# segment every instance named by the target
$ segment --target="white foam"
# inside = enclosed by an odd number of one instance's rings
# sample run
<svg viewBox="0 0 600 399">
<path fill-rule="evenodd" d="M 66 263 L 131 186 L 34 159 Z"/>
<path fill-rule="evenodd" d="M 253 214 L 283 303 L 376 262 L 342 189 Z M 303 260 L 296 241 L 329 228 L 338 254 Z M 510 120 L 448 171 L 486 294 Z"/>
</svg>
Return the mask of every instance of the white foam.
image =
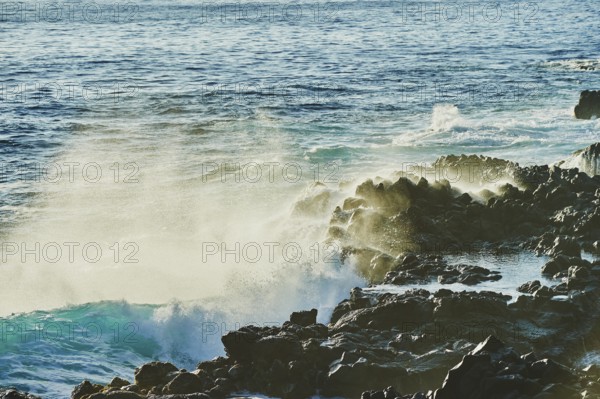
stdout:
<svg viewBox="0 0 600 399">
<path fill-rule="evenodd" d="M 571 70 L 590 71 L 595 71 L 600 70 L 600 59 L 566 59 L 568 60 L 548 61 L 542 63 L 543 66 L 554 69 Z"/>
<path fill-rule="evenodd" d="M 450 104 L 440 104 L 434 106 L 431 119 L 430 130 L 437 132 L 447 131 L 458 126 L 464 126 L 468 123 L 461 115 L 457 106 Z"/>
</svg>

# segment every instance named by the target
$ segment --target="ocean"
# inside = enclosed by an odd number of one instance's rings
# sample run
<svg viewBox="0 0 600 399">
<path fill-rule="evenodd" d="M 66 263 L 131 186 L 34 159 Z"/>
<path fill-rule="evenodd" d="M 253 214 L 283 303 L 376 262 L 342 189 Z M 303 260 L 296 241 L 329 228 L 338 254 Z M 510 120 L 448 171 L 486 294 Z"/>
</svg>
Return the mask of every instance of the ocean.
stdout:
<svg viewBox="0 0 600 399">
<path fill-rule="evenodd" d="M 318 308 L 320 322 L 327 322 L 334 306 L 354 287 L 368 285 L 348 264 L 341 264 L 338 248 L 326 238 L 331 213 L 363 180 L 432 163 L 437 157 L 450 154 L 480 154 L 512 160 L 523 165 L 554 163 L 600 139 L 600 120 L 576 120 L 572 114 L 582 89 L 600 89 L 600 12 L 594 0 L 546 0 L 537 2 L 357 1 L 241 2 L 160 1 L 98 2 L 0 1 L 0 282 L 0 383 L 51 398 L 68 398 L 73 386 L 86 379 L 105 384 L 115 375 L 131 380 L 134 368 L 155 358 L 192 370 L 197 362 L 225 354 L 219 336 L 244 324 L 278 325 L 294 310 Z M 525 258 L 523 264 L 537 277 L 541 260 Z"/>
</svg>

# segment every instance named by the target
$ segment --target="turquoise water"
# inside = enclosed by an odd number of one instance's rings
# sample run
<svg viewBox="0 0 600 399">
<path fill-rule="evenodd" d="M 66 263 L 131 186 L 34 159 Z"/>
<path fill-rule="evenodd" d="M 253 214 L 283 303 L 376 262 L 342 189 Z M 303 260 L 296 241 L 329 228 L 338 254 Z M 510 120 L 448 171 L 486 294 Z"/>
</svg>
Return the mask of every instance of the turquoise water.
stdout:
<svg viewBox="0 0 600 399">
<path fill-rule="evenodd" d="M 282 323 L 294 309 L 318 307 L 322 322 L 352 287 L 365 283 L 337 261 L 324 237 L 331 212 L 364 177 L 386 176 L 412 163 L 430 163 L 439 155 L 454 153 L 482 153 L 526 163 L 555 162 L 600 139 L 599 121 L 577 121 L 571 116 L 581 90 L 600 87 L 600 12 L 594 0 L 570 1 L 468 3 L 380 1 L 261 3 L 150 2 L 85 2 L 68 7 L 62 3 L 0 3 L 0 154 L 1 158 L 0 205 L 2 252 L 0 382 L 54 398 L 68 397 L 71 387 L 85 378 L 106 383 L 114 374 L 131 379 L 133 367 L 151 359 L 166 359 L 190 369 L 197 362 L 223 353 L 218 336 L 242 323 Z"/>
</svg>

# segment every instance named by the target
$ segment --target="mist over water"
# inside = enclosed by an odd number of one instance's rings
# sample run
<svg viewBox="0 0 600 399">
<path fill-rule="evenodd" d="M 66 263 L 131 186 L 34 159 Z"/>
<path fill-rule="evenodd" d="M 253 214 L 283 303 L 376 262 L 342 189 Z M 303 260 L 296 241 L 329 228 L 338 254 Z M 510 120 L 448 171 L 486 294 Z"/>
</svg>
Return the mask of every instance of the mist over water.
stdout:
<svg viewBox="0 0 600 399">
<path fill-rule="evenodd" d="M 219 295 L 231 298 L 240 295 L 240 303 L 253 307 L 247 296 L 253 289 L 263 291 L 259 296 L 266 296 L 265 285 L 277 278 L 283 279 L 288 287 L 306 273 L 341 278 L 345 289 L 349 275 L 333 263 L 321 264 L 323 248 L 328 215 L 336 204 L 332 197 L 321 204 L 317 215 L 310 209 L 295 213 L 294 206 L 317 181 L 319 171 L 306 162 L 287 161 L 275 138 L 265 150 L 276 152 L 276 157 L 248 154 L 231 162 L 199 155 L 182 143 L 180 135 L 159 137 L 155 142 L 131 140 L 130 144 L 111 142 L 99 131 L 93 137 L 75 138 L 69 149 L 53 162 L 62 169 L 61 179 L 58 172 L 41 183 L 40 193 L 28 206 L 27 219 L 8 236 L 6 244 L 5 258 L 5 268 L 15 283 L 14 289 L 3 290 L 2 312 L 29 311 L 103 300 L 125 300 L 140 303 L 165 303 L 172 299 L 191 300 Z M 301 255 L 286 254 L 283 249 L 288 244 L 300 249 Z M 331 183 L 340 199 L 342 193 Z M 119 133 L 135 135 L 134 131 Z M 30 295 L 41 291 L 44 295 Z M 36 244 L 41 248 L 36 255 Z"/>
<path fill-rule="evenodd" d="M 186 148 L 177 136 L 164 136 L 154 142 L 131 140 L 131 144 L 113 143 L 97 130 L 95 138 L 75 138 L 68 149 L 52 162 L 64 168 L 61 180 L 56 173 L 42 182 L 36 197 L 27 204 L 23 223 L 11 231 L 4 242 L 3 275 L 12 283 L 0 292 L 2 315 L 60 308 L 64 310 L 8 317 L 3 324 L 3 357 L 17 348 L 44 347 L 66 359 L 79 356 L 78 351 L 61 351 L 64 346 L 102 343 L 97 356 L 116 355 L 115 359 L 106 363 L 106 370 L 84 368 L 60 382 L 54 379 L 55 373 L 47 373 L 48 386 L 29 386 L 28 379 L 8 368 L 3 375 L 18 386 L 57 395 L 84 377 L 109 378 L 116 371 L 130 379 L 125 370 L 154 357 L 173 360 L 182 367 L 192 367 L 200 360 L 223 354 L 220 335 L 249 323 L 262 325 L 283 323 L 293 310 L 315 307 L 320 310 L 320 320 L 325 323 L 335 306 L 351 287 L 365 284 L 349 267 L 341 267 L 336 253 L 326 251 L 325 234 L 329 215 L 343 194 L 333 182 L 326 201 L 320 201 L 317 209 L 301 205 L 316 192 L 316 171 L 308 162 L 287 157 L 274 139 L 263 154 L 248 154 L 248 158 L 227 163 L 217 158 L 196 155 L 195 148 Z M 264 177 L 249 176 L 251 166 L 272 162 L 271 179 L 266 168 Z M 32 363 L 45 353 L 31 350 Z M 124 335 L 133 333 L 131 342 L 122 340 Z M 237 163 L 245 166 L 247 174 L 236 168 Z M 81 173 L 86 164 L 93 164 L 85 174 Z M 289 165 L 289 173 L 281 174 L 284 165 Z M 215 165 L 228 168 L 222 175 Z M 72 176 L 64 165 L 73 164 Z M 277 153 L 275 157 L 265 154 L 267 150 Z M 97 341 L 97 327 L 103 331 Z M 95 182 L 100 169 L 103 177 Z M 115 340 L 115 329 L 122 337 Z M 62 368 L 62 362 L 50 367 Z"/>
</svg>

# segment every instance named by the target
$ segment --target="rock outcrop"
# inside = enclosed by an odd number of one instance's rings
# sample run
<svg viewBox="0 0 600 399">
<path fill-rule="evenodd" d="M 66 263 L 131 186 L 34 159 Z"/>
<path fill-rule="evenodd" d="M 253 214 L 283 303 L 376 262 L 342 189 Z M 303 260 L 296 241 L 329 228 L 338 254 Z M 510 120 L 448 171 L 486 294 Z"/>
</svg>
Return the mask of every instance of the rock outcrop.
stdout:
<svg viewBox="0 0 600 399">
<path fill-rule="evenodd" d="M 37 396 L 36 396 L 16 390 L 17 389 L 4 389 L 0 388 L 0 399 L 41 399 Z"/>
<path fill-rule="evenodd" d="M 558 166 L 564 169 L 571 168 L 577 168 L 581 171 L 586 173 L 592 176 L 600 174 L 600 143 L 595 143 L 581 150 L 576 151 L 569 158 L 557 163 Z"/>
<path fill-rule="evenodd" d="M 478 399 L 495 398 L 499 399 L 528 398 L 540 399 L 547 398 L 575 399 L 596 397 L 600 392 L 600 385 L 590 378 L 548 358 L 539 359 L 534 353 L 520 354 L 493 336 L 489 336 L 463 357 L 459 363 L 449 370 L 441 387 L 433 392 L 402 395 L 391 386 L 381 391 L 367 391 L 362 394 L 361 399 L 391 398 L 408 399 L 452 399 L 463 398 Z"/>
<path fill-rule="evenodd" d="M 581 92 L 578 104 L 574 109 L 575 117 L 579 119 L 590 119 L 593 117 L 600 117 L 600 91 L 586 90 Z"/>
<path fill-rule="evenodd" d="M 351 258 L 361 273 L 374 282 L 381 282 L 389 271 L 403 271 L 404 258 L 408 253 L 429 254 L 442 254 L 468 252 L 488 246 L 509 251 L 533 250 L 553 256 L 563 253 L 570 256 L 580 256 L 580 250 L 595 252 L 600 234 L 600 176 L 587 174 L 575 169 L 544 166 L 521 167 L 508 161 L 470 156 L 440 158 L 436 163 L 456 169 L 462 167 L 462 176 L 494 176 L 494 182 L 509 179 L 513 183 L 504 183 L 493 192 L 486 188 L 467 192 L 446 180 L 430 182 L 420 175 L 401 173 L 396 181 L 382 180 L 378 181 L 368 180 L 358 186 L 354 197 L 347 199 L 342 206 L 336 208 L 330 222 L 329 237 L 343 246 L 342 261 Z M 471 280 L 465 276 L 465 282 L 497 277 L 482 270 L 469 269 L 468 265 L 463 269 L 467 274 L 480 273 L 479 277 Z M 596 152 L 600 151 L 600 143 L 583 151 L 594 159 L 598 159 Z M 443 281 L 447 279 L 439 266 L 428 265 L 427 271 L 435 270 Z M 399 273 L 400 278 L 415 279 L 419 274 L 417 270 L 412 270 L 409 276 Z M 456 278 L 461 281 L 462 270 L 455 270 Z M 487 166 L 494 172 L 485 172 Z M 446 270 L 449 282 L 453 280 Z"/>
</svg>

